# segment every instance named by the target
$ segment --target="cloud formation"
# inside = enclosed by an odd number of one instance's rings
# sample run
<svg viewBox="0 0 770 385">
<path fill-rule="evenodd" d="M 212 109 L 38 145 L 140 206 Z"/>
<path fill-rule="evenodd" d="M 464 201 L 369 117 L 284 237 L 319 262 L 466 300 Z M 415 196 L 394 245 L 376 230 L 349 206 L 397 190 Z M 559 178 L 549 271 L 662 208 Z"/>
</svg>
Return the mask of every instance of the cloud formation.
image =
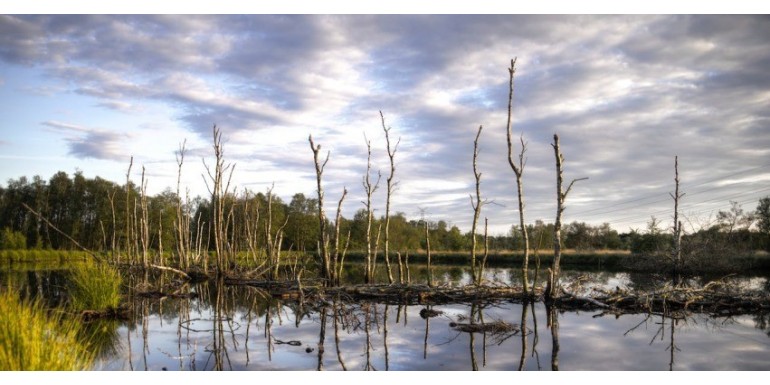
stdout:
<svg viewBox="0 0 770 385">
<path fill-rule="evenodd" d="M 770 139 L 768 103 L 770 99 L 770 24 L 767 16 L 276 16 L 0 16 L 0 60 L 6 65 L 29 66 L 69 85 L 66 92 L 94 99 L 98 109 L 134 114 L 151 102 L 172 107 L 177 123 L 201 138 L 209 138 L 212 123 L 222 127 L 240 169 L 287 175 L 285 182 L 312 192 L 312 162 L 306 139 L 309 132 L 332 153 L 326 181 L 333 191 L 347 185 L 354 203 L 364 194 L 359 184 L 366 162 L 363 132 L 373 141 L 375 167 L 387 169 L 379 110 L 402 141 L 396 161 L 400 188 L 393 208 L 413 217 L 420 206 L 467 229 L 472 215 L 467 195 L 472 192 L 471 146 L 478 125 L 484 125 L 479 158 L 483 194 L 501 205 L 485 214 L 500 232 L 517 217 L 514 179 L 507 165 L 505 139 L 508 67 L 511 58 L 518 56 L 512 129 L 524 135 L 528 148 L 524 178 L 528 220 L 554 217 L 552 135 L 559 132 L 566 160 L 566 178 L 590 177 L 576 186 L 568 201 L 567 221 L 609 222 L 620 230 L 639 226 L 652 215 L 668 221 L 666 193 L 673 189 L 673 157 L 679 155 L 683 185 L 694 198 L 683 203 L 693 216 L 705 216 L 734 198 L 750 209 L 765 192 Z M 79 158 L 118 159 L 120 134 L 94 129 L 68 133 L 69 154 Z M 744 183 L 724 185 L 702 184 L 712 179 L 720 180 L 752 168 Z"/>
<path fill-rule="evenodd" d="M 123 160 L 123 151 L 120 147 L 120 142 L 125 139 L 127 135 L 119 133 L 98 129 L 82 127 L 77 125 L 53 121 L 46 121 L 41 124 L 63 134 L 69 149 L 68 153 L 74 157 L 81 159 L 87 159 L 89 158 L 107 160 Z"/>
</svg>

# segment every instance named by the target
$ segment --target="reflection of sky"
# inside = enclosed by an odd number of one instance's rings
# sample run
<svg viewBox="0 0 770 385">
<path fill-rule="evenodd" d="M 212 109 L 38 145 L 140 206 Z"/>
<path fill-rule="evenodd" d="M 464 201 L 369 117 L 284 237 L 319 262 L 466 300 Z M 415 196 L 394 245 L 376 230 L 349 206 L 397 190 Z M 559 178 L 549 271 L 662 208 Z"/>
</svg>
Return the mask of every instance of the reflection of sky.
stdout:
<svg viewBox="0 0 770 385">
<path fill-rule="evenodd" d="M 661 333 L 660 316 L 632 315 L 594 317 L 598 312 L 567 312 L 559 314 L 559 369 L 564 370 L 669 370 L 670 320 L 666 320 Z M 130 339 L 130 358 L 134 370 L 145 370 L 145 352 L 148 370 L 211 370 L 215 364 L 212 353 L 214 313 L 211 306 L 190 306 L 188 329 L 182 328 L 180 339 L 177 316 L 182 300 L 165 301 L 162 318 L 154 305 L 147 319 L 147 345 L 145 350 L 141 320 L 128 332 L 125 326 L 121 327 L 117 354 L 104 360 L 97 368 L 112 370 L 130 369 L 128 343 Z M 284 305 L 278 313 L 274 306 L 271 313 L 273 346 L 269 356 L 264 311 L 258 315 L 253 311 L 249 323 L 248 307 L 228 296 L 227 302 L 239 304 L 224 318 L 224 336 L 229 362 L 223 366 L 237 370 L 315 370 L 318 365 L 318 346 L 321 323 L 318 311 L 313 311 L 296 325 L 295 313 Z M 469 322 L 470 305 L 457 304 L 436 306 L 445 313 L 429 320 L 427 357 L 423 358 L 426 321 L 418 315 L 423 306 L 398 307 L 391 305 L 387 307 L 387 349 L 389 370 L 471 370 L 470 334 L 453 331 L 449 322 Z M 769 370 L 770 366 L 766 359 L 770 353 L 770 340 L 748 315 L 728 320 L 696 316 L 675 325 L 675 370 Z M 343 309 L 350 314 L 339 325 L 340 356 L 348 370 L 363 370 L 366 365 L 365 307 L 347 304 Z M 521 337 L 517 334 L 499 343 L 503 336 L 488 335 L 485 358 L 483 334 L 475 334 L 475 357 L 480 370 L 517 370 L 521 354 Z M 544 305 L 535 304 L 538 340 L 535 346 L 535 333 L 527 335 L 526 370 L 551 370 L 552 337 L 547 327 Z M 370 364 L 376 370 L 386 370 L 385 333 L 385 305 L 377 305 L 370 313 Z M 337 354 L 331 308 L 327 308 L 323 361 L 324 370 L 342 370 Z M 522 306 L 517 304 L 499 304 L 483 309 L 485 322 L 502 321 L 517 324 L 521 322 Z M 526 328 L 534 332 L 533 315 L 530 307 Z M 300 345 L 279 344 L 278 341 L 300 341 Z"/>
</svg>

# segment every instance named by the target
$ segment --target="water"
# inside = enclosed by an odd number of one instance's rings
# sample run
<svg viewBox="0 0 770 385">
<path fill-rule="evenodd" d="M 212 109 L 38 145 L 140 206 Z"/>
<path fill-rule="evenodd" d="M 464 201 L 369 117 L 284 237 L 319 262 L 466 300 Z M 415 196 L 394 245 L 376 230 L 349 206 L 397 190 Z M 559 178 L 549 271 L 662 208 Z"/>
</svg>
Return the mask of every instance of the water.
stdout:
<svg viewBox="0 0 770 385">
<path fill-rule="evenodd" d="M 338 302 L 301 303 L 271 298 L 259 289 L 242 286 L 224 286 L 209 282 L 189 287 L 200 297 L 193 299 L 134 299 L 135 313 L 130 321 L 99 321 L 91 324 L 100 354 L 94 369 L 101 370 L 356 370 L 545 370 L 770 370 L 770 317 L 760 314 L 721 318 L 695 314 L 685 319 L 674 320 L 657 315 L 603 315 L 601 311 L 562 312 L 547 308 L 541 303 L 525 305 L 507 302 L 437 305 L 432 307 Z M 594 290 L 654 286 L 654 277 L 618 272 L 565 272 L 565 283 L 584 293 Z M 61 294 L 54 290 L 44 290 L 42 282 L 53 282 L 58 286 L 65 275 L 55 270 L 24 276 L 36 292 Z M 486 273 L 491 282 L 507 283 L 518 274 L 514 269 L 494 269 Z M 469 278 L 466 270 L 441 273 L 448 285 L 461 285 Z M 460 331 L 451 325 L 496 324 L 504 327 L 471 333 Z M 760 290 L 768 285 L 764 276 L 732 278 Z M 421 310 L 442 312 L 435 317 L 421 318 Z"/>
</svg>

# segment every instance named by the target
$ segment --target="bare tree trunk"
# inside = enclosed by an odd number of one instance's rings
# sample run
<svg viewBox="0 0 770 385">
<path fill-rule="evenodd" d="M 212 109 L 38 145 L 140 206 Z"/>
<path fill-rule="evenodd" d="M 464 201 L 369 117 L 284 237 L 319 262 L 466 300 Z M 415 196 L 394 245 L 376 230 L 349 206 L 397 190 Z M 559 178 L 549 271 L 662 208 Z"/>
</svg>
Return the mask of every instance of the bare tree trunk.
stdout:
<svg viewBox="0 0 770 385">
<path fill-rule="evenodd" d="M 431 287 L 433 286 L 433 278 L 431 262 L 431 254 L 430 241 L 428 223 L 427 221 L 424 221 L 425 227 L 426 248 L 427 258 L 427 266 L 428 286 Z"/>
<path fill-rule="evenodd" d="M 565 208 L 564 203 L 575 182 L 588 178 L 582 178 L 573 180 L 565 191 L 563 191 L 563 165 L 564 157 L 560 150 L 559 139 L 558 135 L 554 134 L 554 141 L 553 145 L 556 162 L 557 188 L 557 209 L 556 218 L 554 226 L 554 238 L 553 240 L 554 254 L 546 295 L 548 299 L 556 298 L 560 292 L 559 280 L 560 276 L 561 240 L 562 215 Z"/>
<path fill-rule="evenodd" d="M 332 278 L 335 285 L 339 286 L 339 275 L 338 277 L 339 266 L 338 264 L 341 260 L 342 253 L 340 250 L 340 229 L 342 217 L 341 211 L 344 200 L 348 193 L 347 189 L 343 186 L 343 193 L 338 203 L 336 216 L 335 221 L 334 255 L 332 269 Z"/>
<path fill-rule="evenodd" d="M 485 217 L 484 238 L 484 252 L 482 261 L 480 266 L 478 270 L 478 279 L 477 281 L 479 285 L 483 285 L 483 272 L 486 266 L 489 248 L 488 237 L 488 218 Z"/>
<path fill-rule="evenodd" d="M 117 191 L 113 190 L 112 194 L 108 194 L 110 204 L 112 219 L 112 234 L 110 250 L 111 250 L 111 256 L 114 263 L 116 256 L 116 235 L 117 231 L 116 224 L 116 215 L 114 201 L 114 197 Z"/>
<path fill-rule="evenodd" d="M 178 172 L 176 196 L 177 200 L 175 227 L 178 258 L 179 266 L 183 269 L 189 269 L 188 251 L 186 247 L 189 234 L 186 230 L 185 226 L 186 220 L 186 215 L 182 201 L 181 192 L 180 193 L 182 166 L 184 161 L 186 140 L 180 145 L 179 150 L 176 154 L 176 159 L 178 167 Z"/>
<path fill-rule="evenodd" d="M 400 142 L 400 137 L 393 148 L 391 149 L 389 134 L 391 128 L 385 125 L 384 116 L 380 110 L 382 126 L 385 133 L 387 151 L 390 162 L 390 173 L 386 181 L 387 181 L 386 209 L 385 216 L 384 254 L 388 278 L 388 283 L 393 284 L 393 278 L 389 258 L 389 233 L 390 211 L 390 203 L 392 194 L 397 183 L 393 181 L 395 170 L 394 157 Z M 401 263 L 399 259 L 399 268 Z"/>
<path fill-rule="evenodd" d="M 130 175 L 131 169 L 133 165 L 133 156 L 131 156 L 129 166 L 126 175 L 126 214 L 125 218 L 126 226 L 125 231 L 126 253 L 126 257 L 129 263 L 133 264 L 133 260 L 131 242 L 132 237 L 131 232 L 131 223 L 130 200 Z"/>
<path fill-rule="evenodd" d="M 326 226 L 326 220 L 323 203 L 324 194 L 322 186 L 322 179 L 323 171 L 329 159 L 329 152 L 323 162 L 319 162 L 319 153 L 322 145 L 315 145 L 310 134 L 309 139 L 310 146 L 313 153 L 317 179 L 318 208 L 319 228 L 319 256 L 321 267 L 321 275 L 326 281 L 326 285 L 331 284 L 330 259 L 328 247 L 328 238 Z"/>
<path fill-rule="evenodd" d="M 522 274 L 523 292 L 528 292 L 528 269 L 529 247 L 529 240 L 524 218 L 524 203 L 522 177 L 525 160 L 526 145 L 522 135 L 520 138 L 521 146 L 521 150 L 518 157 L 518 164 L 514 161 L 513 154 L 511 122 L 512 114 L 512 105 L 514 85 L 515 64 L 516 60 L 515 58 L 511 60 L 511 65 L 509 69 L 509 90 L 508 107 L 507 130 L 508 161 L 516 177 L 520 226 L 521 231 L 524 243 L 522 270 Z"/>
<path fill-rule="evenodd" d="M 224 150 L 221 141 L 221 132 L 215 124 L 213 127 L 213 146 L 215 157 L 214 173 L 205 162 L 203 162 L 212 185 L 210 186 L 204 177 L 204 181 L 212 197 L 211 202 L 213 211 L 212 224 L 217 261 L 217 270 L 219 274 L 225 271 L 229 268 L 227 263 L 228 259 L 226 251 L 226 238 L 224 208 L 226 198 L 235 164 L 229 164 L 225 165 L 224 158 Z M 229 171 L 229 177 L 226 185 L 224 182 L 225 174 Z"/>
<path fill-rule="evenodd" d="M 678 162 L 678 156 L 675 156 L 675 193 L 671 196 L 674 200 L 674 243 L 673 257 L 674 263 L 674 275 L 676 276 L 682 270 L 681 241 L 681 233 L 682 225 L 678 217 L 678 213 L 679 199 L 686 194 L 679 194 L 679 185 Z"/>
<path fill-rule="evenodd" d="M 378 189 L 381 178 L 381 172 L 378 170 L 377 179 L 373 186 L 370 179 L 371 161 L 371 142 L 365 137 L 367 148 L 367 170 L 362 182 L 367 198 L 365 204 L 367 212 L 366 241 L 367 252 L 364 282 L 367 284 L 373 283 L 373 279 L 374 267 L 373 260 L 372 239 L 371 230 L 373 214 L 372 203 L 372 196 L 377 189 Z"/>
<path fill-rule="evenodd" d="M 149 264 L 148 257 L 149 235 L 148 212 L 146 191 L 147 183 L 145 176 L 145 167 L 142 165 L 142 170 L 140 194 L 140 240 L 142 247 L 142 266 L 146 268 Z"/>
<path fill-rule="evenodd" d="M 477 165 L 478 149 L 478 141 L 482 130 L 482 126 L 479 126 L 474 142 L 473 161 L 473 169 L 475 180 L 475 187 L 476 197 L 470 196 L 471 204 L 474 211 L 471 232 L 471 274 L 476 285 L 481 285 L 481 274 L 477 272 L 476 260 L 477 238 L 476 236 L 478 221 L 483 203 L 481 200 L 480 187 L 481 175 L 478 171 Z"/>
</svg>

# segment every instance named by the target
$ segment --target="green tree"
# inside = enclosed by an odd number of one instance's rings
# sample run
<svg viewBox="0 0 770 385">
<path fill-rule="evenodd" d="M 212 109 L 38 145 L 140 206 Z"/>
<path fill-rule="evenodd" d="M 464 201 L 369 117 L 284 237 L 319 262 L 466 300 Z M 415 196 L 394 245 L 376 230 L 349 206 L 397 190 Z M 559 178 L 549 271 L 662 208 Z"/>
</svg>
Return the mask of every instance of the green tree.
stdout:
<svg viewBox="0 0 770 385">
<path fill-rule="evenodd" d="M 765 240 L 765 248 L 770 251 L 770 196 L 760 199 L 754 215 L 757 221 L 757 225 L 760 233 L 764 234 Z"/>
</svg>

